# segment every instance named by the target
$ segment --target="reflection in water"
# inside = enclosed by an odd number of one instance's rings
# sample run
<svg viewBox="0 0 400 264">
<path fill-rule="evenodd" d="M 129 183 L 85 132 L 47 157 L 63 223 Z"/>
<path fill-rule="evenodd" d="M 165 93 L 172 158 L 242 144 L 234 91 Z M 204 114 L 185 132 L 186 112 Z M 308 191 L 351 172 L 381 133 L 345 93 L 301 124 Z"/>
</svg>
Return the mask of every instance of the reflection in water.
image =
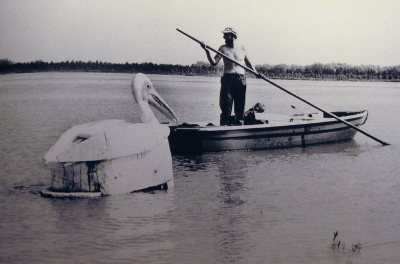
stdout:
<svg viewBox="0 0 400 264">
<path fill-rule="evenodd" d="M 200 216 L 197 220 L 200 224 L 206 221 L 207 237 L 203 237 L 192 228 L 190 228 L 196 240 L 200 244 L 208 245 L 210 254 L 214 256 L 214 260 L 219 263 L 231 263 L 243 259 L 242 253 L 249 247 L 247 237 L 249 236 L 245 222 L 249 219 L 244 205 L 248 202 L 246 196 L 248 192 L 247 181 L 248 183 L 248 161 L 245 156 L 251 155 L 251 152 L 226 152 L 200 155 L 184 156 L 174 156 L 174 170 L 185 177 L 185 171 L 194 171 L 202 175 L 194 179 L 202 186 L 196 186 L 201 191 L 191 190 L 199 196 L 186 197 L 185 204 L 179 204 L 178 207 L 190 205 L 190 209 L 185 210 L 185 219 L 192 215 L 196 218 Z M 193 199 L 197 199 L 210 206 L 192 206 Z M 200 180 L 201 178 L 205 177 L 205 180 Z"/>
<path fill-rule="evenodd" d="M 220 189 L 217 196 L 220 200 L 220 208 L 219 212 L 220 220 L 220 224 L 216 227 L 219 234 L 218 249 L 220 255 L 223 256 L 222 262 L 232 262 L 239 261 L 243 258 L 240 253 L 245 250 L 247 238 L 245 238 L 246 232 L 243 228 L 243 222 L 246 218 L 246 216 L 242 205 L 246 202 L 246 198 L 244 196 L 247 177 L 246 170 L 246 162 L 240 157 L 236 157 L 240 152 L 230 152 L 225 154 L 223 159 L 216 163 L 218 167 L 218 175 L 220 182 Z"/>
<path fill-rule="evenodd" d="M 199 248 L 206 250 L 219 263 L 241 262 L 263 252 L 263 256 L 278 262 L 285 262 L 285 258 L 282 254 L 282 248 L 287 248 L 288 259 L 294 259 L 299 252 L 301 243 L 308 245 L 313 243 L 305 238 L 309 236 L 319 239 L 320 230 L 309 224 L 313 222 L 318 226 L 319 220 L 333 226 L 343 213 L 326 210 L 331 206 L 346 204 L 352 198 L 336 193 L 335 183 L 347 182 L 351 176 L 347 166 L 360 156 L 364 155 L 365 150 L 355 142 L 350 141 L 331 145 L 320 145 L 304 148 L 283 149 L 259 151 L 240 151 L 173 157 L 174 171 L 177 178 L 176 208 L 182 208 L 182 213 L 178 217 L 193 219 L 196 223 L 175 227 L 174 232 L 185 232 Z M 348 169 L 346 173 L 338 177 L 334 175 L 344 170 L 336 165 L 337 160 Z M 321 184 L 333 187 L 319 191 Z M 323 250 L 329 250 L 329 240 L 326 246 Z M 325 238 L 321 238 L 319 243 L 324 243 Z M 324 174 L 332 176 L 325 178 Z"/>
</svg>

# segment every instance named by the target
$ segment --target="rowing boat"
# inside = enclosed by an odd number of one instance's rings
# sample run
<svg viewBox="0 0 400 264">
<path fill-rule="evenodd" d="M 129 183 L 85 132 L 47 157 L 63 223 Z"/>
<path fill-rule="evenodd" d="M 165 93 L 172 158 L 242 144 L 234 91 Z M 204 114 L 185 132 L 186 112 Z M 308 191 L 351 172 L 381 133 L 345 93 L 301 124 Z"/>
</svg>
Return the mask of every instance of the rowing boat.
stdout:
<svg viewBox="0 0 400 264">
<path fill-rule="evenodd" d="M 184 123 L 176 125 L 170 125 L 170 133 L 169 140 L 172 153 L 199 153 L 216 152 L 236 150 L 248 150 L 269 149 L 295 147 L 305 147 L 309 145 L 342 141 L 353 139 L 357 131 L 353 128 L 334 118 L 327 113 L 318 113 L 298 115 L 291 116 L 287 115 L 267 113 L 256 114 L 257 124 L 237 126 L 223 126 L 215 125 L 220 122 L 206 122 Z M 360 111 L 343 111 L 331 112 L 335 115 L 357 127 L 361 126 L 366 122 L 368 115 L 367 109 Z"/>
</svg>

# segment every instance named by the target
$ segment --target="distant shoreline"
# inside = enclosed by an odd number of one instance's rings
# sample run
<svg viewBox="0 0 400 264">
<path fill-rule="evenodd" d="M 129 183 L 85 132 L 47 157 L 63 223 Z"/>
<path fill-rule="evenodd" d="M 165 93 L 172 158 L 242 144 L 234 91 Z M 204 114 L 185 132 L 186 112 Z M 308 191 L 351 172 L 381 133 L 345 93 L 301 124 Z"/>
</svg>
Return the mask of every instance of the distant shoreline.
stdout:
<svg viewBox="0 0 400 264">
<path fill-rule="evenodd" d="M 400 80 L 398 79 L 386 80 L 388 79 L 364 79 L 356 78 L 324 77 L 297 77 L 299 78 L 293 77 L 271 77 L 267 76 L 266 75 L 267 79 L 276 80 L 295 80 L 318 81 L 339 81 L 362 82 L 400 82 Z M 61 72 L 64 73 L 115 73 L 134 74 L 139 72 L 128 72 L 106 71 L 95 71 L 73 70 L 63 70 L 61 71 L 35 71 L 13 72 L 0 72 L 0 75 L 16 74 L 33 73 L 46 73 L 44 72 L 53 73 Z M 145 74 L 167 75 L 171 76 L 172 75 L 179 76 L 196 77 L 194 76 L 203 77 L 221 77 L 223 74 L 188 74 L 172 73 L 168 73 L 140 72 Z M 246 74 L 247 78 L 252 78 L 257 79 L 254 75 L 250 73 Z"/>
<path fill-rule="evenodd" d="M 127 73 L 131 74 L 139 72 L 149 74 L 192 76 L 217 77 L 223 76 L 223 69 L 222 65 L 213 68 L 209 63 L 203 62 L 198 62 L 189 66 L 185 65 L 160 64 L 148 63 L 126 63 L 122 64 L 103 62 L 84 62 L 80 61 L 50 62 L 39 61 L 23 63 L 14 63 L 8 60 L 0 60 L 0 74 L 50 72 L 87 72 L 110 73 Z M 326 81 L 352 81 L 375 82 L 400 82 L 400 66 L 384 67 L 369 65 L 355 66 L 339 63 L 324 64 L 318 63 L 305 66 L 293 65 L 289 66 L 285 64 L 273 65 L 255 65 L 256 71 L 263 74 L 267 79 L 288 80 L 303 80 Z M 256 78 L 253 74 L 248 73 L 248 78 Z"/>
</svg>

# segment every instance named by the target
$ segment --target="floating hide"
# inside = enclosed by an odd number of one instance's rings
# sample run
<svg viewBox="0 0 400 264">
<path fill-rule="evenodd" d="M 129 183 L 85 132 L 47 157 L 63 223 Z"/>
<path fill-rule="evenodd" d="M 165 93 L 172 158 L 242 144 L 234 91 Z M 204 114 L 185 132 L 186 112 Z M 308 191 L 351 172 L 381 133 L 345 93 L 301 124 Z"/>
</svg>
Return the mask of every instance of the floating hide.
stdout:
<svg viewBox="0 0 400 264">
<path fill-rule="evenodd" d="M 159 185 L 168 182 L 170 187 L 172 183 L 172 163 L 168 140 L 169 130 L 168 126 L 157 124 L 131 124 L 121 120 L 105 120 L 76 126 L 65 132 L 44 157 L 46 164 L 50 167 L 52 176 L 52 190 L 66 192 L 100 192 L 104 195 L 126 193 Z"/>
<path fill-rule="evenodd" d="M 131 84 L 134 98 L 139 107 L 140 119 L 141 123 L 128 123 L 122 120 L 107 120 L 83 124 L 73 127 L 64 133 L 43 158 L 50 168 L 52 177 L 52 186 L 49 192 L 59 192 L 54 196 L 59 197 L 61 192 L 68 193 L 100 192 L 104 195 L 119 194 L 132 192 L 158 186 L 173 187 L 172 159 L 168 139 L 170 131 L 169 126 L 160 124 L 149 106 L 151 104 L 169 119 L 178 123 L 178 119 L 166 102 L 158 94 L 149 78 L 145 74 L 137 73 Z"/>
</svg>

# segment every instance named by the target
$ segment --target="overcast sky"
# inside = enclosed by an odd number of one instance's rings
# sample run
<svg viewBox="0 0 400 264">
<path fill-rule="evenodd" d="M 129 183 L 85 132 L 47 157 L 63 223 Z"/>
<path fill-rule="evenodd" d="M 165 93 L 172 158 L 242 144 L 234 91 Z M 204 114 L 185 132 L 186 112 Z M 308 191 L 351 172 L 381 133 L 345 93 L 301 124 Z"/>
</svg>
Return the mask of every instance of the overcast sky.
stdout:
<svg viewBox="0 0 400 264">
<path fill-rule="evenodd" d="M 189 65 L 198 61 L 206 61 L 206 55 L 198 44 L 176 31 L 178 28 L 199 39 L 217 50 L 223 42 L 221 31 L 227 26 L 235 28 L 238 34 L 238 41 L 244 44 L 249 53 L 250 61 L 254 64 L 288 64 L 309 65 L 317 62 L 326 63 L 346 63 L 352 65 L 372 65 L 389 66 L 400 65 L 400 21 L 399 16 L 400 0 L 236 0 L 84 0 L 0 0 L 0 59 L 9 59 L 15 62 L 27 62 L 37 60 L 60 62 L 67 60 L 98 61 L 118 63 L 139 63 L 146 62 Z"/>
</svg>

